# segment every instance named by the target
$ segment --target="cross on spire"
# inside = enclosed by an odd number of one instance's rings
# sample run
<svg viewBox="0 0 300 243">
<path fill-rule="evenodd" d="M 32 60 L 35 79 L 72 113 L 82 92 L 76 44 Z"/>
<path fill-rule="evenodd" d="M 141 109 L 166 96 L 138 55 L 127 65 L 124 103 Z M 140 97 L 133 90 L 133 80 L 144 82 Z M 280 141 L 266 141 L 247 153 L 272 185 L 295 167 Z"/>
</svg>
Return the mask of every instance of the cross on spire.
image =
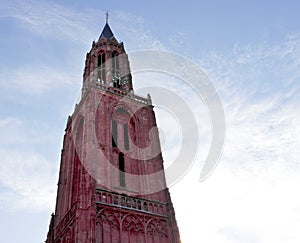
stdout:
<svg viewBox="0 0 300 243">
<path fill-rule="evenodd" d="M 108 23 L 108 21 L 109 15 L 107 10 L 105 16 L 106 14 L 106 23 Z"/>
</svg>

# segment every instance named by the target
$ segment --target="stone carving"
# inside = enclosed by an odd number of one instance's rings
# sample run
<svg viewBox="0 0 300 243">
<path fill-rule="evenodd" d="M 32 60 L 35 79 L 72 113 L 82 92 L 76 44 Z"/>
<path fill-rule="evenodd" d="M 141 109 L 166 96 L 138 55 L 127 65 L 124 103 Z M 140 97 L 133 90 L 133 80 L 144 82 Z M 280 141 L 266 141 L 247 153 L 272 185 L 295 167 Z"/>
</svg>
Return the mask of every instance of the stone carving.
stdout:
<svg viewBox="0 0 300 243">
<path fill-rule="evenodd" d="M 135 215 L 131 214 L 126 216 L 125 217 L 122 222 L 122 229 L 125 230 L 129 231 L 140 232 L 144 233 L 144 227 L 142 223 L 138 217 Z"/>
</svg>

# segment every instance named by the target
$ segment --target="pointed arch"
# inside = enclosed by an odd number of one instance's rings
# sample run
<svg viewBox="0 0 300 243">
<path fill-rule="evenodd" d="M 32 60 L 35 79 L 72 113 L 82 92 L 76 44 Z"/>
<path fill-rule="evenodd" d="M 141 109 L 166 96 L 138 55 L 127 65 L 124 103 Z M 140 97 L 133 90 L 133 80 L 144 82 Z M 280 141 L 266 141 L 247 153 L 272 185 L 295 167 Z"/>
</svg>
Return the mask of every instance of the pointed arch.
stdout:
<svg viewBox="0 0 300 243">
<path fill-rule="evenodd" d="M 120 229 L 120 222 L 118 218 L 114 213 L 112 210 L 108 209 L 102 209 L 102 210 L 98 212 L 97 216 L 96 223 L 103 225 L 105 223 L 109 224 L 112 228 L 119 229 Z"/>
<path fill-rule="evenodd" d="M 144 233 L 145 231 L 144 223 L 139 218 L 137 215 L 130 213 L 123 218 L 121 223 L 122 227 L 122 231 L 123 230 L 134 232 Z"/>
<path fill-rule="evenodd" d="M 96 220 L 97 235 L 95 236 L 97 237 L 96 242 L 118 242 L 118 241 L 120 237 L 120 222 L 113 210 L 107 209 L 103 209 L 98 212 Z"/>
<path fill-rule="evenodd" d="M 136 143 L 136 126 L 138 118 L 137 116 L 127 104 L 123 102 L 117 102 L 119 103 L 115 103 L 110 107 L 112 120 L 113 119 L 114 119 L 118 122 L 119 126 L 123 126 L 119 129 L 123 133 L 119 135 L 123 137 L 122 141 L 123 140 L 122 144 L 120 148 L 124 149 L 124 151 L 129 151 Z"/>
<path fill-rule="evenodd" d="M 97 60 L 97 80 L 101 83 L 106 83 L 106 55 L 104 51 L 102 50 L 98 53 Z"/>
<path fill-rule="evenodd" d="M 151 218 L 146 224 L 145 229 L 145 233 L 154 237 L 154 239 L 157 239 L 157 237 L 162 238 L 166 238 L 168 237 L 167 228 L 167 224 L 165 221 L 156 219 L 157 218 Z"/>
</svg>

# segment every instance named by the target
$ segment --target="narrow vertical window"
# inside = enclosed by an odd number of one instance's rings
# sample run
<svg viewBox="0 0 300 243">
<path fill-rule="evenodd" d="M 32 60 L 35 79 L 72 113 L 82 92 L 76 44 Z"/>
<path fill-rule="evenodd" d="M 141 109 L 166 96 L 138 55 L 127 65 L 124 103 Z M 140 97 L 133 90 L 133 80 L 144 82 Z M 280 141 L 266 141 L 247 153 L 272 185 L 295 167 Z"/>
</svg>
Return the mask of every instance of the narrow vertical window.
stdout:
<svg viewBox="0 0 300 243">
<path fill-rule="evenodd" d="M 112 55 L 112 76 L 113 86 L 116 88 L 120 88 L 120 79 L 119 66 L 118 54 L 117 52 L 113 52 Z"/>
<path fill-rule="evenodd" d="M 118 53 L 114 51 L 112 54 L 112 70 L 115 71 L 119 71 L 119 64 L 118 57 Z"/>
<path fill-rule="evenodd" d="M 125 170 L 124 155 L 123 153 L 119 153 L 119 171 L 120 175 L 119 173 L 120 185 L 121 187 L 125 187 Z"/>
<path fill-rule="evenodd" d="M 99 55 L 98 58 L 98 80 L 99 78 L 101 82 L 105 82 L 105 78 L 106 80 L 105 75 L 106 77 L 105 70 L 105 53 L 103 53 Z"/>
<path fill-rule="evenodd" d="M 124 127 L 124 148 L 127 152 L 129 149 L 129 141 L 128 128 L 128 124 L 124 124 L 123 129 Z"/>
<path fill-rule="evenodd" d="M 114 120 L 112 120 L 112 147 L 116 147 L 115 148 L 117 147 L 118 133 L 117 126 L 117 122 Z"/>
</svg>

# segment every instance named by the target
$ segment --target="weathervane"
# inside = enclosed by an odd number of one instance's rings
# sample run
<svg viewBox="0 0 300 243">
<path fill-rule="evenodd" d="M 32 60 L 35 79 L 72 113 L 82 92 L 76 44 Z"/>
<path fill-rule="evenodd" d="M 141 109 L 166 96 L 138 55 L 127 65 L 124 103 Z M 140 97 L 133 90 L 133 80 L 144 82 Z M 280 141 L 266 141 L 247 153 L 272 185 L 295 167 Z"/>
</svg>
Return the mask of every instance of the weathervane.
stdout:
<svg viewBox="0 0 300 243">
<path fill-rule="evenodd" d="M 108 23 L 108 20 L 109 16 L 108 11 L 106 11 L 106 23 Z"/>
</svg>

